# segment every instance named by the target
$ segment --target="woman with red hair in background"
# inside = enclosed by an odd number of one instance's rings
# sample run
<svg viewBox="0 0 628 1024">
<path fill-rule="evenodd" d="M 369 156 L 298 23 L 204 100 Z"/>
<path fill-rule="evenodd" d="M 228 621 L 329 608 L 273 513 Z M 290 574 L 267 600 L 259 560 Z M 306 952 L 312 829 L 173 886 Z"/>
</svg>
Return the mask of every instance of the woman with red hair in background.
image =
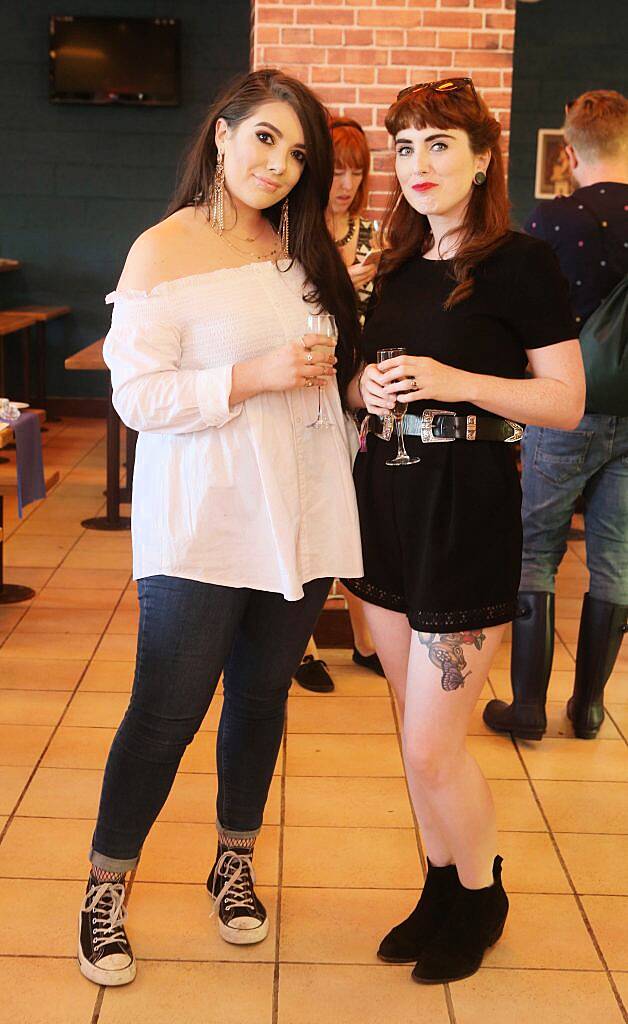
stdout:
<svg viewBox="0 0 628 1024">
<path fill-rule="evenodd" d="M 500 126 L 466 77 L 416 85 L 402 91 L 386 116 L 386 126 L 394 141 L 397 182 L 384 224 L 387 242 L 361 343 L 366 365 L 349 388 L 349 405 L 369 411 L 363 432 L 368 448 L 355 459 L 354 470 L 363 545 L 364 577 L 348 584 L 365 602 L 368 624 L 399 706 L 404 762 L 412 801 L 420 825 L 428 869 L 421 897 L 413 912 L 381 941 L 379 957 L 391 963 L 417 962 L 412 977 L 422 983 L 448 982 L 469 976 L 479 968 L 485 950 L 501 936 L 509 904 L 502 885 L 495 814 L 490 789 L 466 742 L 470 719 L 507 623 L 515 617 L 521 565 L 521 494 L 512 445 L 524 423 L 569 430 L 578 424 L 584 404 L 584 373 L 566 287 L 551 249 L 544 243 L 511 230 L 500 144 Z M 399 422 L 404 408 L 408 453 L 390 465 L 396 446 L 389 438 L 393 409 Z M 378 362 L 378 352 L 400 345 L 401 353 Z M 528 362 L 534 376 L 524 378 Z"/>
<path fill-rule="evenodd" d="M 358 310 L 363 324 L 378 264 L 378 224 L 363 215 L 368 196 L 368 181 L 370 166 L 370 152 L 364 131 L 357 121 L 347 118 L 330 120 L 334 157 L 334 174 L 326 215 L 327 225 L 344 262 L 357 294 Z M 374 646 L 365 617 L 362 601 L 337 581 L 336 586 L 342 593 L 348 605 L 353 636 L 353 662 L 382 676 L 384 672 Z M 331 692 L 335 686 L 324 661 L 319 658 L 315 642 L 311 638 L 301 665 L 295 673 L 295 679 L 303 688 L 320 693 Z M 372 253 L 367 262 L 362 262 Z"/>
<path fill-rule="evenodd" d="M 373 286 L 373 280 L 377 271 L 377 255 L 364 262 L 370 252 L 378 253 L 378 224 L 362 215 L 368 196 L 368 182 L 370 167 L 370 152 L 365 134 L 358 122 L 348 118 L 332 119 L 330 126 L 334 152 L 334 176 L 326 216 L 327 225 L 346 266 L 357 293 L 360 318 L 363 323 Z"/>
</svg>

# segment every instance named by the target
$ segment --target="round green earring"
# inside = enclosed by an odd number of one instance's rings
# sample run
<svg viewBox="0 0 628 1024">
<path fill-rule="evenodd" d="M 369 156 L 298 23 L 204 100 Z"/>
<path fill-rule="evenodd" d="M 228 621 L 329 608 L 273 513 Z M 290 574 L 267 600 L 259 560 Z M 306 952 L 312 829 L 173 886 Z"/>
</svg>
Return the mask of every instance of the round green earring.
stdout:
<svg viewBox="0 0 628 1024">
<path fill-rule="evenodd" d="M 473 181 L 474 181 L 475 185 L 480 186 L 484 185 L 487 179 L 486 175 L 483 171 L 479 170 L 475 173 Z"/>
</svg>

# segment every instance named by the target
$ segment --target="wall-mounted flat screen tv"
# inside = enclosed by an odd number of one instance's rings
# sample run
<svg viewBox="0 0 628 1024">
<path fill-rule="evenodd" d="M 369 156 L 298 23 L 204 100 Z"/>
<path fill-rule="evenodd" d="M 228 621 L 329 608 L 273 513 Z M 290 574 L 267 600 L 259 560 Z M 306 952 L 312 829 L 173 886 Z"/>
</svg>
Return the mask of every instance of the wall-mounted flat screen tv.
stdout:
<svg viewBox="0 0 628 1024">
<path fill-rule="evenodd" d="M 50 20 L 50 100 L 56 103 L 74 103 L 165 106 L 176 106 L 180 101 L 180 23 L 178 19 L 164 18 L 131 18 L 64 16 L 52 16 Z"/>
</svg>

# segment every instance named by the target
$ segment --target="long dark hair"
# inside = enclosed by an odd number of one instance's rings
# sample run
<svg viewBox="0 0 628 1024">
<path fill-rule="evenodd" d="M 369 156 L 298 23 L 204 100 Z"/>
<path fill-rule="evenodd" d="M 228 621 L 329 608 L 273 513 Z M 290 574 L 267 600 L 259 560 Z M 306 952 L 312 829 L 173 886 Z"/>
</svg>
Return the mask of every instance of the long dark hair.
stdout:
<svg viewBox="0 0 628 1024">
<path fill-rule="evenodd" d="M 338 384 L 344 405 L 348 383 L 355 374 L 358 362 L 359 330 L 355 292 L 341 257 L 329 233 L 324 217 L 329 198 L 334 166 L 333 150 L 325 108 L 305 85 L 275 69 L 265 69 L 241 76 L 225 89 L 210 109 L 188 152 L 178 185 L 166 215 L 188 206 L 204 204 L 208 210 L 217 158 L 215 129 L 218 119 L 223 118 L 231 128 L 251 116 L 257 107 L 267 102 L 280 101 L 288 103 L 298 116 L 304 135 L 306 158 L 303 174 L 289 194 L 290 256 L 302 266 L 308 283 L 307 300 L 318 304 L 321 309 L 335 316 L 338 327 Z M 261 211 L 276 229 L 279 225 L 281 207 L 281 202 Z"/>
<path fill-rule="evenodd" d="M 492 117 L 485 102 L 471 89 L 441 92 L 425 88 L 407 94 L 391 106 L 385 120 L 386 129 L 393 138 L 404 128 L 422 129 L 426 127 L 462 129 L 467 133 L 473 153 L 478 154 L 490 151 L 491 156 L 484 185 L 473 186 L 461 228 L 460 243 L 452 262 L 452 273 L 456 284 L 443 306 L 447 310 L 469 296 L 473 289 L 473 276 L 476 266 L 502 244 L 509 235 L 510 215 L 500 143 L 501 128 L 498 121 Z M 378 290 L 385 278 L 411 256 L 427 250 L 433 242 L 428 218 L 412 208 L 405 198 L 398 181 L 390 197 L 384 220 L 383 232 L 390 246 L 382 257 L 378 279 Z"/>
</svg>

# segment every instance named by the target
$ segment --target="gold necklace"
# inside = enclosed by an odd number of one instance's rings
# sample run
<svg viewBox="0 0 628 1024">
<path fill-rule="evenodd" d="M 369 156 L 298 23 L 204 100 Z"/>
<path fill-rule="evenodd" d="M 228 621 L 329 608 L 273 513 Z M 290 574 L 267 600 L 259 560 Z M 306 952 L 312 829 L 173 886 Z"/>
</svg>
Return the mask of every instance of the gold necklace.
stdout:
<svg viewBox="0 0 628 1024">
<path fill-rule="evenodd" d="M 266 224 L 262 223 L 262 226 L 260 232 L 256 236 L 252 237 L 246 237 L 242 238 L 234 233 L 232 228 L 228 230 L 232 233 L 232 237 L 240 241 L 247 243 L 253 243 L 257 241 L 261 236 L 265 229 Z"/>
<path fill-rule="evenodd" d="M 244 250 L 233 244 L 224 234 L 217 231 L 213 228 L 215 232 L 226 244 L 240 255 L 244 255 L 259 261 L 270 259 L 278 253 L 278 249 L 276 241 L 271 250 L 262 254 L 255 253 L 249 250 Z"/>
</svg>

